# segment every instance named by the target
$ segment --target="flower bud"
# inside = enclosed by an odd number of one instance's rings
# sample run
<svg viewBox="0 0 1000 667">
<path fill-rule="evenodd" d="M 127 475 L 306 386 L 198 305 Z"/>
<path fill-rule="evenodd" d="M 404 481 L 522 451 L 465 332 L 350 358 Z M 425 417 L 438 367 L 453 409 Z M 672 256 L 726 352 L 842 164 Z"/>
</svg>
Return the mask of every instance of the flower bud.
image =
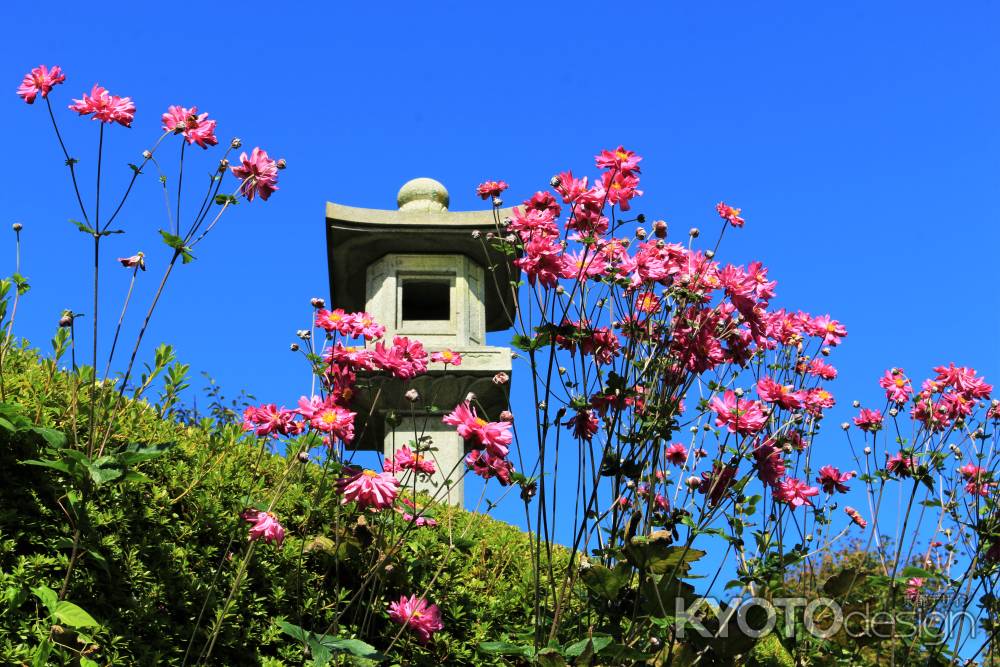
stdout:
<svg viewBox="0 0 1000 667">
<path fill-rule="evenodd" d="M 479 230 L 473 230 L 471 234 L 472 238 L 477 239 L 481 237 L 481 231 Z"/>
<path fill-rule="evenodd" d="M 298 344 L 293 342 L 290 346 L 290 351 L 295 352 L 297 352 L 300 348 Z"/>
<path fill-rule="evenodd" d="M 493 376 L 492 380 L 494 384 L 499 385 L 503 385 L 508 383 L 510 378 L 508 374 L 504 372 L 499 372 Z"/>
<path fill-rule="evenodd" d="M 559 176 L 553 176 L 550 180 L 549 182 L 551 187 L 554 188 L 558 188 L 562 183 L 562 182 Z"/>
<path fill-rule="evenodd" d="M 565 294 L 565 288 L 561 285 L 557 285 L 555 289 L 556 294 L 561 295 Z"/>
<path fill-rule="evenodd" d="M 142 157 L 146 160 L 148 160 L 152 158 L 152 152 L 148 150 L 144 150 L 142 153 Z"/>
<path fill-rule="evenodd" d="M 315 308 L 320 309 L 325 307 L 325 301 L 323 298 L 315 297 L 310 300 L 311 306 Z"/>
<path fill-rule="evenodd" d="M 234 149 L 239 149 L 242 145 L 241 139 L 237 137 L 232 139 L 231 144 L 231 148 Z"/>
<path fill-rule="evenodd" d="M 745 393 L 743 389 L 744 388 L 738 387 L 734 389 L 734 393 L 736 397 L 740 397 L 744 396 Z"/>
<path fill-rule="evenodd" d="M 12 227 L 13 231 L 18 232 L 20 232 L 23 228 L 23 227 L 22 223 L 18 222 L 17 222 L 12 225 Z"/>
<path fill-rule="evenodd" d="M 418 401 L 420 397 L 419 392 L 415 389 L 410 388 L 404 395 L 405 399 L 410 402 L 414 403 Z"/>
<path fill-rule="evenodd" d="M 866 456 L 870 455 L 872 451 L 871 448 L 866 446 L 863 451 Z"/>
<path fill-rule="evenodd" d="M 296 336 L 302 340 L 307 340 L 311 339 L 311 331 L 305 329 L 301 329 L 296 332 Z"/>
<path fill-rule="evenodd" d="M 898 414 L 898 409 L 896 408 L 891 408 L 889 411 L 889 415 L 895 418 Z"/>
<path fill-rule="evenodd" d="M 492 203 L 495 208 L 500 208 L 503 204 L 503 203 L 502 199 L 498 196 L 494 196 L 492 199 Z"/>
<path fill-rule="evenodd" d="M 70 310 L 65 310 L 62 314 L 60 318 L 58 323 L 59 327 L 67 328 L 72 326 L 76 315 Z"/>
<path fill-rule="evenodd" d="M 701 484 L 701 478 L 697 476 L 692 475 L 685 480 L 685 483 L 688 488 L 693 490 L 698 488 Z"/>
<path fill-rule="evenodd" d="M 635 230 L 635 237 L 640 240 L 645 239 L 647 235 L 646 230 L 640 227 Z"/>
<path fill-rule="evenodd" d="M 477 398 L 476 394 L 473 392 L 468 392 L 465 398 L 465 401 L 471 403 L 475 402 Z"/>
<path fill-rule="evenodd" d="M 277 160 L 276 165 L 277 169 L 282 170 L 286 169 L 287 165 L 287 161 L 283 158 L 281 158 Z"/>
<path fill-rule="evenodd" d="M 508 410 L 505 410 L 500 413 L 499 417 L 501 421 L 509 422 L 513 422 L 514 416 L 512 412 Z"/>
<path fill-rule="evenodd" d="M 696 227 L 692 227 L 689 231 L 689 236 L 692 238 L 697 238 L 700 234 L 700 230 Z"/>
<path fill-rule="evenodd" d="M 847 421 L 841 423 L 841 428 L 846 431 L 849 430 L 850 426 L 849 422 L 845 422 Z"/>
<path fill-rule="evenodd" d="M 653 227 L 654 233 L 657 238 L 662 239 L 666 237 L 668 231 L 668 227 L 666 222 L 662 220 L 658 220 L 653 223 Z"/>
<path fill-rule="evenodd" d="M 309 460 L 309 453 L 306 451 L 302 451 L 297 454 L 298 460 L 302 463 L 307 463 Z"/>
<path fill-rule="evenodd" d="M 855 408 L 860 408 L 861 404 L 860 401 L 856 400 L 855 399 L 852 403 L 852 406 Z"/>
<path fill-rule="evenodd" d="M 715 252 L 712 250 L 706 250 L 705 252 L 705 256 L 707 259 L 711 259 L 715 257 Z"/>
</svg>

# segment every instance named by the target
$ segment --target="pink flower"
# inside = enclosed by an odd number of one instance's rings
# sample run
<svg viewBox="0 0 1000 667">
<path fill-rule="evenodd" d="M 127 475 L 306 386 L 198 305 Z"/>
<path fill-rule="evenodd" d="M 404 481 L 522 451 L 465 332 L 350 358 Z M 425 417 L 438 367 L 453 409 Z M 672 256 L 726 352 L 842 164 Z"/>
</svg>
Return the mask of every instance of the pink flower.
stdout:
<svg viewBox="0 0 1000 667">
<path fill-rule="evenodd" d="M 24 76 L 23 80 L 17 90 L 17 94 L 28 104 L 32 104 L 38 95 L 45 99 L 55 85 L 63 83 L 66 78 L 59 66 L 53 66 L 50 71 L 45 65 L 39 65 Z"/>
<path fill-rule="evenodd" d="M 116 122 L 126 127 L 130 127 L 133 121 L 136 108 L 131 98 L 112 95 L 104 88 L 95 83 L 89 95 L 84 94 L 80 100 L 74 100 L 74 104 L 70 105 L 69 109 L 75 111 L 81 115 L 93 114 L 93 120 L 108 123 Z"/>
<path fill-rule="evenodd" d="M 595 165 L 600 168 L 605 169 L 613 169 L 621 173 L 627 174 L 640 171 L 638 164 L 643 158 L 637 155 L 632 151 L 626 150 L 623 146 L 619 146 L 615 151 L 602 150 L 600 154 L 595 157 Z"/>
<path fill-rule="evenodd" d="M 674 465 L 683 465 L 687 460 L 688 456 L 686 446 L 681 443 L 674 443 L 665 448 L 665 457 L 668 462 Z"/>
<path fill-rule="evenodd" d="M 545 287 L 552 288 L 556 286 L 559 278 L 566 278 L 573 277 L 576 273 L 569 261 L 565 255 L 562 247 L 553 241 L 551 237 L 543 236 L 534 236 L 525 246 L 523 256 L 514 260 L 514 264 L 525 271 L 532 286 L 538 281 Z"/>
<path fill-rule="evenodd" d="M 275 543 L 281 547 L 285 536 L 285 530 L 272 512 L 266 512 L 253 509 L 248 509 L 240 515 L 241 518 L 253 524 L 249 532 L 249 540 L 253 541 L 263 538 L 266 543 Z"/>
<path fill-rule="evenodd" d="M 432 362 L 441 363 L 447 365 L 459 366 L 462 362 L 462 355 L 449 349 L 438 352 L 435 352 L 430 355 L 430 359 Z"/>
<path fill-rule="evenodd" d="M 996 486 L 995 482 L 988 481 L 990 473 L 983 468 L 975 465 L 972 463 L 968 463 L 958 469 L 959 472 L 966 481 L 965 491 L 971 495 L 978 495 L 984 497 L 988 496 L 992 487 Z"/>
<path fill-rule="evenodd" d="M 382 370 L 389 372 L 395 377 L 402 379 L 409 379 L 426 372 L 428 356 L 421 343 L 402 336 L 394 336 L 392 348 L 388 348 L 383 341 L 377 342 L 371 356 L 372 363 Z"/>
<path fill-rule="evenodd" d="M 719 216 L 729 222 L 735 227 L 743 227 L 745 222 L 741 216 L 740 218 L 741 209 L 732 207 L 723 202 L 719 202 L 716 207 L 716 210 Z"/>
<path fill-rule="evenodd" d="M 724 498 L 729 489 L 735 482 L 735 477 L 738 470 L 736 465 L 723 466 L 717 462 L 713 464 L 712 471 L 701 472 L 701 480 L 693 476 L 688 479 L 688 485 L 692 488 L 692 480 L 696 481 L 698 491 L 707 496 L 709 505 L 715 506 Z"/>
<path fill-rule="evenodd" d="M 408 597 L 404 595 L 399 601 L 390 603 L 389 608 L 389 618 L 394 622 L 407 627 L 414 632 L 421 643 L 426 643 L 431 639 L 432 634 L 444 628 L 439 609 L 435 604 L 429 604 L 424 598 L 419 598 L 415 595 Z"/>
<path fill-rule="evenodd" d="M 823 410 L 832 407 L 835 403 L 835 397 L 828 391 L 821 388 L 814 388 L 806 391 L 803 401 L 806 411 L 815 416 L 821 416 Z"/>
<path fill-rule="evenodd" d="M 361 508 L 370 508 L 381 509 L 391 506 L 399 491 L 400 481 L 390 472 L 377 473 L 371 470 L 363 470 L 351 476 L 339 480 L 338 485 L 344 496 L 342 503 L 354 501 Z"/>
<path fill-rule="evenodd" d="M 783 385 L 770 378 L 765 377 L 760 379 L 757 384 L 757 392 L 763 402 L 775 403 L 784 408 L 793 409 L 801 407 L 802 403 L 802 395 L 794 390 L 793 385 Z"/>
<path fill-rule="evenodd" d="M 867 522 L 860 514 L 857 510 L 849 506 L 845 506 L 844 511 L 851 519 L 858 526 L 863 529 L 867 527 Z"/>
<path fill-rule="evenodd" d="M 822 338 L 823 345 L 836 346 L 840 343 L 841 339 L 847 336 L 846 328 L 839 322 L 830 318 L 827 314 L 815 318 L 807 322 L 806 327 L 809 333 L 814 336 Z"/>
<path fill-rule="evenodd" d="M 494 456 L 502 458 L 507 456 L 513 437 L 511 432 L 512 424 L 506 421 L 490 422 L 478 416 L 475 409 L 466 401 L 456 406 L 454 410 L 442 419 L 443 423 L 455 426 L 458 433 L 467 440 L 471 440 L 483 446 Z"/>
<path fill-rule="evenodd" d="M 275 404 L 266 404 L 258 407 L 248 406 L 245 410 L 243 416 L 243 427 L 245 431 L 252 431 L 259 436 L 297 435 L 302 430 L 301 423 L 293 421 L 297 412 L 283 408 L 278 409 Z"/>
<path fill-rule="evenodd" d="M 404 512 L 402 514 L 402 518 L 409 523 L 413 523 L 417 527 L 436 527 L 438 524 L 436 520 L 429 517 L 417 516 Z"/>
<path fill-rule="evenodd" d="M 140 251 L 135 255 L 123 258 L 118 258 L 117 261 L 127 268 L 133 268 L 137 267 L 144 272 L 146 268 L 144 257 L 144 253 Z"/>
<path fill-rule="evenodd" d="M 851 472 L 842 472 L 837 468 L 831 465 L 827 465 L 820 468 L 819 475 L 816 480 L 822 487 L 826 493 L 831 494 L 835 492 L 845 493 L 850 489 L 844 484 L 854 477 L 855 473 Z"/>
<path fill-rule="evenodd" d="M 826 380 L 834 380 L 837 376 L 837 371 L 835 367 L 819 358 L 815 358 L 811 360 L 806 368 L 806 372 L 814 376 L 816 376 Z"/>
<path fill-rule="evenodd" d="M 758 478 L 768 485 L 775 485 L 781 477 L 785 475 L 786 467 L 782 450 L 775 446 L 773 440 L 769 439 L 755 447 L 752 452 L 756 463 Z"/>
<path fill-rule="evenodd" d="M 924 585 L 925 582 L 923 578 L 917 577 L 913 577 L 908 580 L 905 592 L 906 597 L 912 602 L 916 602 L 920 596 L 920 590 Z"/>
<path fill-rule="evenodd" d="M 304 396 L 299 399 L 299 413 L 308 420 L 311 427 L 316 430 L 333 436 L 346 443 L 350 443 L 354 437 L 354 419 L 357 414 L 337 404 L 333 396 L 328 396 L 324 399 L 315 396 L 310 399 Z"/>
<path fill-rule="evenodd" d="M 196 144 L 203 148 L 216 145 L 218 141 L 215 135 L 216 120 L 207 120 L 208 113 L 198 114 L 197 107 L 186 108 L 179 106 L 170 106 L 162 116 L 163 130 L 183 135 L 189 144 Z"/>
<path fill-rule="evenodd" d="M 331 311 L 323 308 L 316 311 L 314 324 L 328 332 L 338 332 L 344 335 L 349 335 L 352 327 L 351 318 L 341 307 Z"/>
<path fill-rule="evenodd" d="M 419 473 L 428 474 L 433 474 L 436 470 L 435 463 L 431 460 L 426 458 L 421 454 L 416 453 L 405 444 L 396 450 L 394 457 L 386 457 L 385 462 L 383 467 L 385 471 L 396 473 L 407 470 L 413 470 Z"/>
<path fill-rule="evenodd" d="M 493 197 L 498 197 L 503 191 L 507 190 L 509 186 L 506 182 L 501 180 L 502 181 L 486 181 L 480 184 L 477 188 L 477 195 L 481 197 L 481 199 L 486 200 Z"/>
<path fill-rule="evenodd" d="M 800 507 L 804 505 L 812 505 L 811 497 L 818 495 L 819 489 L 815 487 L 811 487 L 804 481 L 794 478 L 789 477 L 781 481 L 774 491 L 774 496 L 776 501 L 788 504 L 794 508 Z"/>
<path fill-rule="evenodd" d="M 370 341 L 382 338 L 386 330 L 384 326 L 375 322 L 373 316 L 366 312 L 352 314 L 350 335 L 355 336 L 363 336 L 366 340 Z"/>
<path fill-rule="evenodd" d="M 904 374 L 903 369 L 898 368 L 894 368 L 885 371 L 883 377 L 879 379 L 879 386 L 886 390 L 886 395 L 889 400 L 902 404 L 908 401 L 913 392 L 911 381 Z"/>
<path fill-rule="evenodd" d="M 726 426 L 729 432 L 749 435 L 757 432 L 767 423 L 767 418 L 758 402 L 742 399 L 738 399 L 732 390 L 727 390 L 721 399 L 715 395 L 710 402 L 710 407 L 717 415 L 716 426 Z"/>
<path fill-rule="evenodd" d="M 565 425 L 572 427 L 576 438 L 588 441 L 592 441 L 593 435 L 597 432 L 599 425 L 598 419 L 595 411 L 591 410 L 580 410 L 575 415 L 565 422 Z"/>
<path fill-rule="evenodd" d="M 882 428 L 883 416 L 879 410 L 874 410 L 862 408 L 857 416 L 853 420 L 854 424 L 864 431 L 874 433 Z"/>
<path fill-rule="evenodd" d="M 465 458 L 465 465 L 475 474 L 485 479 L 497 478 L 502 486 L 507 486 L 511 484 L 514 471 L 513 465 L 503 457 L 491 455 L 488 451 L 481 451 L 475 448 Z"/>
<path fill-rule="evenodd" d="M 249 157 L 244 151 L 240 157 L 240 164 L 229 167 L 232 174 L 241 181 L 240 190 L 247 200 L 251 201 L 258 195 L 266 201 L 272 193 L 277 190 L 278 170 L 277 162 L 269 158 L 268 153 L 255 146 Z"/>
<path fill-rule="evenodd" d="M 886 470 L 890 473 L 896 474 L 902 477 L 908 477 L 912 474 L 914 466 L 914 462 L 912 458 L 904 456 L 902 452 L 899 452 L 887 459 Z"/>
</svg>

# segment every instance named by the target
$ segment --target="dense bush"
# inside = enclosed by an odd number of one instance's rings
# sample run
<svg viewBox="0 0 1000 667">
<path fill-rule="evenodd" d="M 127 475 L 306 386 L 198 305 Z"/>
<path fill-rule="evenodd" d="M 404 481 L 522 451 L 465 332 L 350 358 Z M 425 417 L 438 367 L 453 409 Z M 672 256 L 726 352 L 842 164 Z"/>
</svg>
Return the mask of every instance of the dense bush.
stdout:
<svg viewBox="0 0 1000 667">
<path fill-rule="evenodd" d="M 112 438 L 118 443 L 172 444 L 166 454 L 135 467 L 148 481 L 106 485 L 85 504 L 77 504 L 65 493 L 66 479 L 59 471 L 24 463 L 44 459 L 48 440 L 32 430 L 0 429 L 0 588 L 7 603 L 0 624 L 0 663 L 28 663 L 53 628 L 44 606 L 32 590 L 44 585 L 59 592 L 71 557 L 74 524 L 81 530 L 81 545 L 65 597 L 100 623 L 97 627 L 72 628 L 57 620 L 51 638 L 88 656 L 99 664 L 181 664 L 193 635 L 192 662 L 205 640 L 210 624 L 193 633 L 213 576 L 229 581 L 234 577 L 238 555 L 246 546 L 246 524 L 237 514 L 280 483 L 290 462 L 283 455 L 259 450 L 238 425 L 206 422 L 192 427 L 160 418 L 155 407 L 143 401 L 129 403 Z M 332 623 L 338 604 L 331 581 L 340 580 L 342 597 L 356 592 L 373 528 L 362 514 L 337 513 L 338 496 L 313 491 L 324 486 L 321 465 L 295 463 L 289 484 L 276 507 L 288 532 L 282 548 L 260 548 L 250 563 L 246 581 L 227 614 L 213 653 L 213 664 L 301 664 L 304 648 L 278 626 L 283 621 L 321 632 Z M 406 662 L 413 664 L 481 664 L 492 659 L 475 656 L 479 641 L 515 634 L 529 624 L 532 603 L 529 537 L 512 527 L 482 515 L 446 507 L 432 509 L 439 527 L 410 530 L 400 551 L 390 557 L 385 590 L 363 593 L 353 605 L 369 605 L 373 595 L 392 597 L 426 588 L 434 578 L 434 598 L 447 622 L 428 647 L 406 645 Z M 72 378 L 39 361 L 34 352 L 19 350 L 8 357 L 6 375 L 8 402 L 2 406 L 3 425 L 41 414 L 43 425 L 73 434 L 65 420 Z M 363 616 L 348 610 L 338 636 L 360 635 L 375 646 L 385 646 L 397 632 L 381 608 L 364 628 L 353 619 Z M 226 590 L 217 589 L 207 613 L 219 607 Z M 247 502 L 250 480 L 260 479 L 253 498 Z M 88 425 L 82 420 L 75 429 L 84 434 Z M 339 554 L 334 551 L 334 538 L 339 531 Z M 60 652 L 74 665 L 69 650 Z"/>
</svg>

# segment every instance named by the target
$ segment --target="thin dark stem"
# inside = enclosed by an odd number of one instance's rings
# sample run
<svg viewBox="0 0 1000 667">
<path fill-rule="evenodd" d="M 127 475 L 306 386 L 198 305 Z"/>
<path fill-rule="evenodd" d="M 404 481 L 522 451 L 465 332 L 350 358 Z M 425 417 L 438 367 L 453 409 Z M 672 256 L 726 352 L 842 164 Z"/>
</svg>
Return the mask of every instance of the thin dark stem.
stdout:
<svg viewBox="0 0 1000 667">
<path fill-rule="evenodd" d="M 95 428 L 97 368 L 99 324 L 99 266 L 101 233 L 96 228 L 93 232 L 94 244 L 94 265 L 92 327 L 93 332 L 92 347 L 92 376 L 90 394 L 90 416 L 88 448 L 93 452 Z M 100 227 L 100 199 L 103 147 L 104 124 L 102 121 L 99 128 L 99 138 L 95 202 L 95 226 Z"/>
</svg>

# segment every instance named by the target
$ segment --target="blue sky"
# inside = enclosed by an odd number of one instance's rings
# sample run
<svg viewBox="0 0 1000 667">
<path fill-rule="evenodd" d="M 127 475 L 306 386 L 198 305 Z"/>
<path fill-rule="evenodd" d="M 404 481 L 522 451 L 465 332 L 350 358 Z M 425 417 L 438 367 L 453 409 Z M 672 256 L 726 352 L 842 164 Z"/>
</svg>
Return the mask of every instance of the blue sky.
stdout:
<svg viewBox="0 0 1000 667">
<path fill-rule="evenodd" d="M 842 375 L 831 387 L 840 401 L 828 419 L 835 425 L 852 414 L 851 399 L 879 400 L 875 379 L 888 366 L 901 366 L 918 378 L 948 360 L 975 367 L 1000 384 L 1000 310 L 996 291 L 1000 146 L 996 2 L 711 3 L 504 3 L 487 10 L 479 3 L 317 3 L 287 11 L 268 2 L 188 7 L 149 4 L 99 12 L 82 3 L 56 3 L 42 13 L 28 4 L 4 8 L 1 71 L 10 91 L 0 99 L 9 167 L 0 201 L 7 223 L 24 223 L 23 269 L 34 287 L 20 307 L 17 331 L 40 346 L 50 337 L 63 307 L 90 313 L 89 241 L 66 221 L 77 214 L 64 166 L 42 106 L 27 107 L 13 92 L 24 73 L 38 63 L 61 64 L 69 78 L 53 95 L 59 109 L 98 81 L 114 93 L 134 97 L 138 110 L 133 129 L 113 128 L 106 138 L 105 182 L 112 194 L 125 185 L 129 163 L 159 135 L 159 117 L 169 104 L 196 105 L 218 120 L 220 138 L 239 137 L 289 161 L 272 200 L 239 206 L 199 248 L 197 262 L 177 269 L 148 337 L 149 346 L 169 341 L 193 371 L 208 371 L 232 395 L 245 388 L 263 400 L 291 405 L 308 387 L 308 371 L 286 349 L 310 318 L 309 297 L 327 295 L 324 202 L 393 209 L 398 186 L 416 176 L 433 176 L 450 188 L 453 211 L 482 207 L 473 190 L 482 179 L 502 178 L 510 182 L 509 203 L 528 196 L 564 168 L 594 174 L 592 155 L 621 143 L 643 155 L 643 196 L 635 208 L 679 231 L 715 223 L 713 204 L 722 199 L 743 207 L 748 226 L 729 237 L 719 259 L 736 262 L 763 260 L 779 283 L 776 305 L 833 315 L 848 325 L 849 336 L 833 358 Z M 106 242 L 104 321 L 110 328 L 127 285 L 127 273 L 110 259 L 145 249 L 151 270 L 142 276 L 135 303 L 146 304 L 169 254 L 156 233 L 165 223 L 156 176 L 144 176 L 119 220 L 128 232 Z M 90 192 L 98 125 L 64 112 L 60 122 Z M 821 444 L 836 462 L 848 465 L 843 437 L 829 428 Z M 12 233 L 0 247 L 3 274 L 13 271 Z M 187 163 L 192 174 L 212 168 L 215 153 Z"/>
</svg>

